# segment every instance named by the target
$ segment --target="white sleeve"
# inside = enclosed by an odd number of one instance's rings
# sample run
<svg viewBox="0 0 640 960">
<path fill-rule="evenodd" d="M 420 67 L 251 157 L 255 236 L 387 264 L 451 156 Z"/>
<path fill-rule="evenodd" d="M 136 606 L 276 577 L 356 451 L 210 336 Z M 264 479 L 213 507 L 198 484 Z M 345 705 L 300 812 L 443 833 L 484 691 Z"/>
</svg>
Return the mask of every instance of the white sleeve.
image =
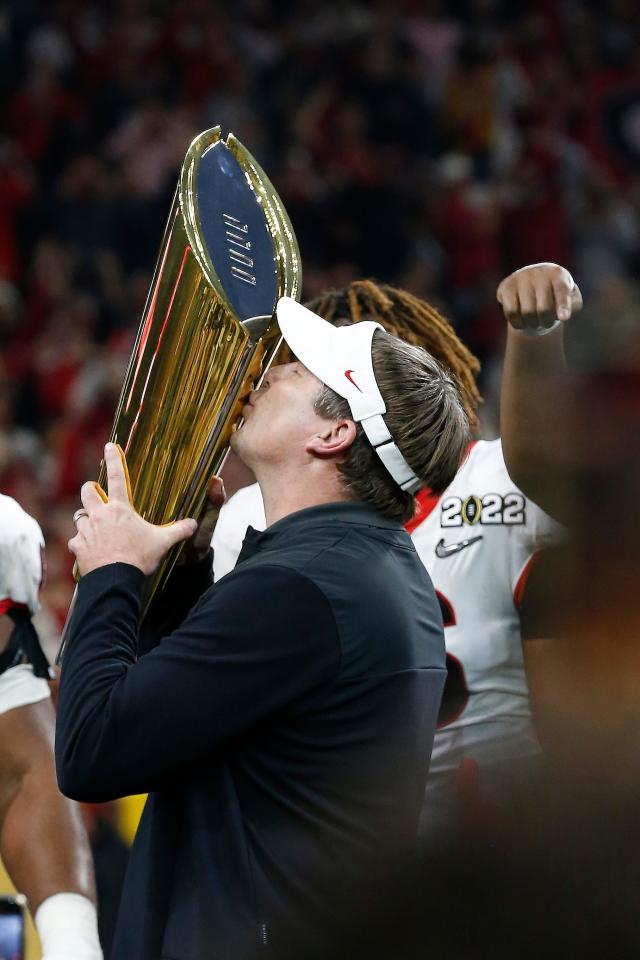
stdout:
<svg viewBox="0 0 640 960">
<path fill-rule="evenodd" d="M 516 535 L 517 545 L 512 554 L 514 565 L 511 585 L 514 604 L 519 607 L 523 599 L 529 575 L 536 561 L 538 552 L 545 548 L 562 542 L 566 534 L 563 527 L 551 518 L 535 504 L 531 501 L 525 498 L 525 507 L 526 521 L 524 526 L 517 529 Z"/>
<path fill-rule="evenodd" d="M 214 581 L 216 581 L 234 569 L 248 526 L 252 526 L 255 530 L 264 530 L 266 526 L 263 501 L 259 486 L 255 483 L 238 491 L 221 509 L 212 540 Z"/>
<path fill-rule="evenodd" d="M 530 499 L 526 498 L 526 522 L 522 530 L 523 535 L 530 545 L 531 551 L 534 552 L 551 545 L 559 543 L 565 536 L 564 528 L 556 521 L 547 514 Z"/>
<path fill-rule="evenodd" d="M 36 703 L 50 697 L 50 689 L 48 684 L 45 680 L 34 676 L 33 669 L 30 664 L 19 664 L 0 674 L 0 714 L 19 707 Z"/>
</svg>

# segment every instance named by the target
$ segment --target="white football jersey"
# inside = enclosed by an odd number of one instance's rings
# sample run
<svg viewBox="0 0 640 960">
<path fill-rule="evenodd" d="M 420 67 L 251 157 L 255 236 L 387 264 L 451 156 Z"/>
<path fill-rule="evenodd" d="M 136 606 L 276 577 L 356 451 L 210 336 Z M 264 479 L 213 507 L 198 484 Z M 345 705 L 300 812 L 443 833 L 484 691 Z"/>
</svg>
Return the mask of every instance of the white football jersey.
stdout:
<svg viewBox="0 0 640 960">
<path fill-rule="evenodd" d="M 422 820 L 422 834 L 440 831 L 445 824 L 452 827 L 457 804 L 464 801 L 465 782 L 460 782 L 461 771 L 468 778 L 470 760 L 474 769 L 473 786 L 467 793 L 479 790 L 483 800 L 496 800 L 519 764 L 540 752 L 532 725 L 523 660 L 518 607 L 532 558 L 538 549 L 558 539 L 561 528 L 516 488 L 506 470 L 500 440 L 475 442 L 452 483 L 441 497 L 433 498 L 423 491 L 418 495 L 418 512 L 407 528 L 435 586 L 443 612 L 448 673 L 434 746 Z M 263 530 L 266 522 L 258 484 L 239 491 L 222 509 L 214 537 L 214 573 L 216 580 L 233 569 L 248 525 Z"/>
<path fill-rule="evenodd" d="M 496 802 L 525 761 L 540 752 L 532 724 L 524 666 L 518 607 L 535 552 L 559 538 L 561 528 L 518 490 L 507 473 L 499 440 L 475 442 L 449 488 L 435 501 L 419 493 L 417 515 L 407 527 L 436 588 L 443 613 L 448 671 L 438 729 L 436 734 L 421 826 L 425 836 L 469 812 L 460 808 L 466 804 Z"/>
</svg>

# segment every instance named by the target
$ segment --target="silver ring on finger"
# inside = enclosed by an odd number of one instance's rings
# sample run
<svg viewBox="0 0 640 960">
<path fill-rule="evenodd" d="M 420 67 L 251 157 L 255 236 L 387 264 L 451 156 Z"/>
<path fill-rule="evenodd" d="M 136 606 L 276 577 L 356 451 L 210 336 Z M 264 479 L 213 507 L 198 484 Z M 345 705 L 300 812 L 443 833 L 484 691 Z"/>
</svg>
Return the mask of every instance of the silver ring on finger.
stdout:
<svg viewBox="0 0 640 960">
<path fill-rule="evenodd" d="M 84 508 L 80 508 L 74 512 L 73 517 L 73 522 L 77 529 L 78 520 L 84 517 L 88 517 L 88 511 Z"/>
</svg>

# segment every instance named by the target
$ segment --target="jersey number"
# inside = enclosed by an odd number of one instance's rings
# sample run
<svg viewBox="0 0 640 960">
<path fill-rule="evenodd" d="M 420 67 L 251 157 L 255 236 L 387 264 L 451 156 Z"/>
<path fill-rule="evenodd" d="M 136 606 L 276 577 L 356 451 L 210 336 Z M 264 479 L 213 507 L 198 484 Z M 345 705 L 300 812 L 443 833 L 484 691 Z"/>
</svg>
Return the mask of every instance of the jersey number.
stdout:
<svg viewBox="0 0 640 960">
<path fill-rule="evenodd" d="M 452 654 L 447 651 L 446 658 L 447 675 L 437 725 L 438 729 L 442 729 L 459 718 L 468 703 L 469 695 L 462 663 Z M 442 614 L 445 629 L 456 624 L 455 612 L 449 600 L 441 592 L 436 591 Z"/>
</svg>

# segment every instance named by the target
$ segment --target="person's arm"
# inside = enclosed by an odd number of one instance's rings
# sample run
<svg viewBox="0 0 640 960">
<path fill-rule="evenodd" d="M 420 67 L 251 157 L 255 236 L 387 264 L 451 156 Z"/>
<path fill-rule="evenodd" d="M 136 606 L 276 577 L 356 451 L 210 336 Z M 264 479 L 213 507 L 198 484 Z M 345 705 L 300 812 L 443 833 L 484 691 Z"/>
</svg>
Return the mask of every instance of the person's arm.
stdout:
<svg viewBox="0 0 640 960">
<path fill-rule="evenodd" d="M 136 661 L 138 601 L 145 576 L 130 564 L 116 563 L 98 568 L 82 578 L 60 681 L 56 749 L 58 780 L 63 792 L 76 799 L 98 802 L 161 788 L 202 758 L 291 704 L 302 693 L 331 678 L 340 660 L 337 633 L 330 605 L 319 589 L 304 576 L 286 568 L 260 566 L 255 573 L 245 566 L 206 593 L 181 626 L 150 652 Z"/>
<path fill-rule="evenodd" d="M 32 914 L 46 898 L 60 891 L 77 892 L 94 901 L 95 895 L 92 860 L 79 809 L 60 793 L 56 782 L 53 749 L 55 715 L 51 701 L 47 699 L 10 710 L 0 715 L 0 853 L 15 886 L 27 896 Z"/>
<path fill-rule="evenodd" d="M 50 698 L 11 709 L 0 715 L 0 854 L 14 884 L 26 897 L 31 912 L 35 919 L 43 950 L 43 960 L 70 960 L 81 957 L 85 960 L 103 960 L 98 940 L 93 865 L 89 845 L 78 806 L 60 793 L 56 781 L 53 751 L 54 713 Z"/>
<path fill-rule="evenodd" d="M 572 555 L 570 545 L 564 544 L 541 551 L 529 575 L 519 609 L 523 653 L 532 717 L 536 733 L 546 757 L 554 763 L 566 766 L 576 759 L 576 747 L 581 738 L 580 730 L 581 720 L 576 711 L 576 693 L 571 681 L 571 674 L 576 662 L 575 651 L 567 638 L 567 610 L 572 610 Z"/>
<path fill-rule="evenodd" d="M 256 724 L 329 675 L 338 664 L 337 634 L 332 612 L 324 595 L 305 577 L 288 568 L 262 566 L 254 574 L 249 564 L 205 593 L 181 625 L 150 652 L 138 659 L 138 622 L 141 593 L 145 580 L 171 545 L 196 533 L 196 521 L 186 519 L 165 527 L 153 526 L 137 514 L 129 500 L 123 462 L 114 444 L 106 444 L 105 451 L 110 501 L 104 503 L 91 482 L 83 485 L 81 495 L 86 514 L 77 521 L 77 534 L 69 543 L 81 573 L 59 686 L 56 740 L 56 766 L 61 790 L 75 799 L 101 801 L 157 789 L 202 756 Z M 208 547 L 211 533 L 200 531 Z"/>
<path fill-rule="evenodd" d="M 549 471 L 565 441 L 563 411 L 566 366 L 564 350 L 564 324 L 582 305 L 581 295 L 568 271 L 555 264 L 536 264 L 513 273 L 500 284 L 497 295 L 509 324 L 502 383 L 500 410 L 501 437 L 506 466 L 513 481 L 529 497 L 558 519 L 566 517 L 565 496 L 555 477 L 550 478 Z"/>
<path fill-rule="evenodd" d="M 209 549 L 202 557 L 194 561 L 175 566 L 163 588 L 155 596 L 139 628 L 137 654 L 141 656 L 147 653 L 156 646 L 160 639 L 172 632 L 184 621 L 192 608 L 213 583 L 213 553 Z"/>
</svg>

